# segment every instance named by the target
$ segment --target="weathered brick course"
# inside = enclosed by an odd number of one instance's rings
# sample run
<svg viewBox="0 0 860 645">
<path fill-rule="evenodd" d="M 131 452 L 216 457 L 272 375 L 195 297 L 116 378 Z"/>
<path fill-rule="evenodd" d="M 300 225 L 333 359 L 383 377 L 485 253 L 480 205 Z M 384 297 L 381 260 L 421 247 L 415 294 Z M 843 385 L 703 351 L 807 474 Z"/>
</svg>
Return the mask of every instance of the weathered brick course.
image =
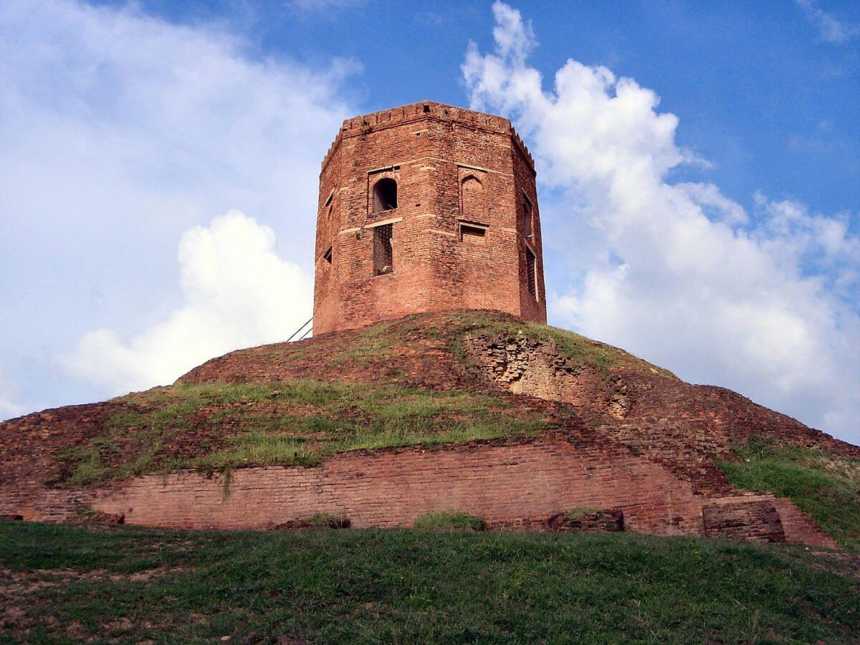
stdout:
<svg viewBox="0 0 860 645">
<path fill-rule="evenodd" d="M 298 525 L 318 512 L 348 519 L 353 527 L 408 527 L 425 512 L 458 511 L 481 517 L 490 528 L 538 530 L 557 529 L 550 518 L 579 509 L 608 509 L 616 513 L 592 513 L 579 530 L 610 530 L 609 524 L 630 531 L 660 535 L 721 535 L 738 539 L 778 539 L 780 517 L 784 517 L 784 540 L 832 547 L 836 545 L 788 500 L 766 495 L 704 496 L 696 494 L 689 483 L 662 466 L 617 446 L 577 446 L 559 438 L 507 444 L 467 444 L 431 450 L 412 448 L 371 453 L 348 453 L 336 456 L 317 467 L 259 467 L 234 470 L 228 477 L 187 472 L 139 477 L 110 488 L 85 490 L 51 489 L 35 486 L 0 492 L 0 514 L 16 513 L 31 521 L 69 521 L 94 512 L 128 524 L 181 528 L 256 529 Z M 735 521 L 725 521 L 733 512 Z"/>
<path fill-rule="evenodd" d="M 533 159 L 507 119 L 431 102 L 421 102 L 346 120 L 322 164 L 317 221 L 314 312 L 314 333 L 364 326 L 376 321 L 421 312 L 464 308 L 501 310 L 529 320 L 545 322 L 546 314 L 540 223 Z M 385 271 L 374 265 L 374 227 L 393 224 L 393 267 Z M 374 186 L 383 179 L 397 182 L 397 207 L 382 210 L 374 196 Z M 534 274 L 529 273 L 529 254 L 534 254 Z"/>
<path fill-rule="evenodd" d="M 771 542 L 784 542 L 786 538 L 780 516 L 772 500 L 730 500 L 708 505 L 703 508 L 703 519 L 705 536 L 714 537 L 741 538 L 752 541 Z"/>
</svg>

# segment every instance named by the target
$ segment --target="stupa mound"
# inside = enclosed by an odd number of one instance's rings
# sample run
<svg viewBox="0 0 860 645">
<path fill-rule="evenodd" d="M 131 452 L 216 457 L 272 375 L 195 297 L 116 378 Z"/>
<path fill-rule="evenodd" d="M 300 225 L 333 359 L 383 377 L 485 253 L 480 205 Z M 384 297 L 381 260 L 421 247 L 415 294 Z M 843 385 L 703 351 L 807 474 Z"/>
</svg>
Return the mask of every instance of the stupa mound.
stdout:
<svg viewBox="0 0 860 645">
<path fill-rule="evenodd" d="M 497 312 L 461 311 L 415 315 L 354 330 L 332 332 L 302 342 L 274 344 L 236 351 L 199 366 L 172 384 L 102 402 L 48 410 L 0 423 L 0 514 L 42 521 L 104 520 L 167 527 L 263 528 L 305 525 L 310 517 L 346 518 L 353 527 L 409 526 L 428 513 L 461 513 L 480 518 L 488 527 L 542 530 L 624 530 L 658 534 L 699 534 L 833 546 L 858 540 L 857 482 L 860 478 L 860 450 L 723 388 L 687 384 L 673 374 L 614 347 L 571 333 Z M 799 489 L 794 484 L 811 476 L 817 485 Z"/>
</svg>

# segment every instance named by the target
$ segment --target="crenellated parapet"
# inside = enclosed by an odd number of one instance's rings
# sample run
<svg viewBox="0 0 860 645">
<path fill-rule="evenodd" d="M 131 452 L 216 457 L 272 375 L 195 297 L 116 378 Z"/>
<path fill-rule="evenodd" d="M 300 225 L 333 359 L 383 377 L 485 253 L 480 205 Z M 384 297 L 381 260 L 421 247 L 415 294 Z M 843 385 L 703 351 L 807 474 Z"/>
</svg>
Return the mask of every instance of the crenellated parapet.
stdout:
<svg viewBox="0 0 860 645">
<path fill-rule="evenodd" d="M 474 129 L 492 133 L 509 134 L 534 173 L 534 160 L 527 147 L 509 120 L 502 117 L 431 101 L 420 101 L 410 104 L 354 117 L 344 120 L 339 133 L 329 148 L 322 162 L 321 169 L 325 169 L 334 153 L 345 138 L 359 136 L 384 129 L 424 120 L 455 123 Z"/>
</svg>

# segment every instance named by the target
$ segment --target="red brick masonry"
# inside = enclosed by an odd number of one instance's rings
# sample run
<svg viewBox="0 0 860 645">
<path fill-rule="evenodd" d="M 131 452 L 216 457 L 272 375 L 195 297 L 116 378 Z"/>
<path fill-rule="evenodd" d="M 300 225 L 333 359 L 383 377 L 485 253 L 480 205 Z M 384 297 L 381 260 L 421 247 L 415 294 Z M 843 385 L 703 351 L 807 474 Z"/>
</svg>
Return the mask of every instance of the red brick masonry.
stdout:
<svg viewBox="0 0 860 645">
<path fill-rule="evenodd" d="M 228 478 L 186 472 L 135 478 L 119 488 L 88 492 L 35 489 L 0 492 L 0 514 L 16 512 L 31 520 L 61 520 L 70 518 L 82 503 L 104 513 L 123 515 L 127 524 L 183 528 L 255 529 L 271 527 L 322 512 L 348 516 L 354 527 L 409 527 L 419 515 L 434 511 L 460 511 L 482 517 L 490 526 L 532 525 L 546 521 L 554 514 L 580 508 L 623 510 L 625 530 L 661 535 L 704 534 L 703 508 L 727 503 L 729 510 L 746 518 L 748 523 L 731 523 L 731 531 L 720 532 L 713 521 L 707 534 L 724 534 L 739 538 L 762 539 L 762 535 L 776 535 L 774 521 L 781 520 L 786 541 L 831 546 L 836 545 L 790 502 L 767 495 L 712 498 L 694 494 L 690 485 L 657 463 L 614 449 L 578 448 L 560 438 L 520 444 L 499 445 L 473 444 L 435 450 L 407 449 L 369 454 L 355 453 L 336 456 L 317 468 L 285 467 L 236 469 Z M 719 515 L 719 509 L 710 508 L 711 518 Z"/>
<path fill-rule="evenodd" d="M 504 118 L 431 102 L 421 102 L 346 120 L 323 162 L 319 187 L 315 256 L 314 334 L 357 327 L 409 314 L 465 308 L 502 310 L 527 320 L 546 321 L 540 220 L 533 160 L 509 121 Z M 377 201 L 375 191 L 379 182 L 396 186 L 397 204 Z M 378 267 L 377 227 L 384 226 L 390 250 Z"/>
</svg>

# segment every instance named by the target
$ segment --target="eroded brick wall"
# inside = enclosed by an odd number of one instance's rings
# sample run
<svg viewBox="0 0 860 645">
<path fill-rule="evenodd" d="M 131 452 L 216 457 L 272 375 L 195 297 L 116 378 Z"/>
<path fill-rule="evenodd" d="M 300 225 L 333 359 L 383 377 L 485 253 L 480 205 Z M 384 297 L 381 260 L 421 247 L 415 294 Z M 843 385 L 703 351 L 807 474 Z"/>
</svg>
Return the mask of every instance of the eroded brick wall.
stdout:
<svg viewBox="0 0 860 645">
<path fill-rule="evenodd" d="M 720 513 L 711 509 L 710 533 L 741 539 L 759 539 L 773 527 L 768 508 L 777 510 L 787 541 L 832 547 L 837 545 L 789 501 L 768 495 L 742 495 L 712 498 L 695 494 L 689 484 L 658 464 L 618 447 L 577 447 L 560 438 L 520 444 L 455 446 L 436 450 L 407 449 L 369 454 L 356 453 L 338 456 L 315 468 L 266 467 L 235 470 L 228 478 L 188 472 L 140 477 L 110 489 L 92 490 L 47 489 L 39 485 L 0 488 L 0 515 L 22 515 L 29 521 L 68 521 L 92 511 L 123 517 L 126 523 L 159 527 L 239 529 L 267 528 L 310 517 L 317 512 L 347 516 L 355 527 L 409 527 L 419 515 L 436 511 L 460 511 L 482 517 L 490 527 L 544 531 L 551 516 L 579 509 L 621 510 L 625 530 L 661 535 L 706 534 L 702 509 L 722 504 L 742 520 L 733 522 L 730 532 L 717 530 Z"/>
<path fill-rule="evenodd" d="M 711 537 L 721 537 L 763 542 L 786 542 L 786 537 L 780 515 L 775 506 L 773 497 L 760 498 L 762 499 L 736 498 L 723 499 L 703 507 L 703 525 L 705 535 Z"/>
<path fill-rule="evenodd" d="M 455 510 L 483 517 L 489 524 L 509 522 L 525 518 L 544 520 L 556 513 L 578 508 L 622 508 L 628 530 L 659 534 L 701 533 L 701 501 L 692 494 L 689 484 L 678 480 L 660 466 L 617 449 L 577 448 L 563 440 L 514 445 L 472 445 L 432 451 L 415 450 L 337 456 L 318 468 L 259 468 L 234 470 L 229 481 L 189 473 L 138 478 L 123 490 L 99 499 L 94 507 L 101 512 L 125 514 L 127 523 L 196 528 L 258 528 L 279 524 L 321 512 L 347 515 L 355 527 L 383 527 L 410 526 L 418 516 L 429 512 Z"/>
<path fill-rule="evenodd" d="M 351 328 L 412 313 L 467 308 L 500 310 L 531 320 L 546 322 L 541 236 L 533 160 L 507 119 L 434 103 L 419 103 L 347 120 L 322 165 L 317 219 L 314 333 Z M 376 276 L 373 263 L 374 227 L 388 223 L 393 224 L 393 271 Z M 382 178 L 397 181 L 398 207 L 380 212 L 374 209 L 373 188 Z M 536 273 L 530 281 L 527 276 L 527 248 L 536 256 Z M 484 235 L 461 236 L 460 222 L 476 226 Z M 531 225 L 524 227 L 523 211 L 526 200 L 530 203 Z M 464 181 L 472 188 L 464 193 Z"/>
</svg>

